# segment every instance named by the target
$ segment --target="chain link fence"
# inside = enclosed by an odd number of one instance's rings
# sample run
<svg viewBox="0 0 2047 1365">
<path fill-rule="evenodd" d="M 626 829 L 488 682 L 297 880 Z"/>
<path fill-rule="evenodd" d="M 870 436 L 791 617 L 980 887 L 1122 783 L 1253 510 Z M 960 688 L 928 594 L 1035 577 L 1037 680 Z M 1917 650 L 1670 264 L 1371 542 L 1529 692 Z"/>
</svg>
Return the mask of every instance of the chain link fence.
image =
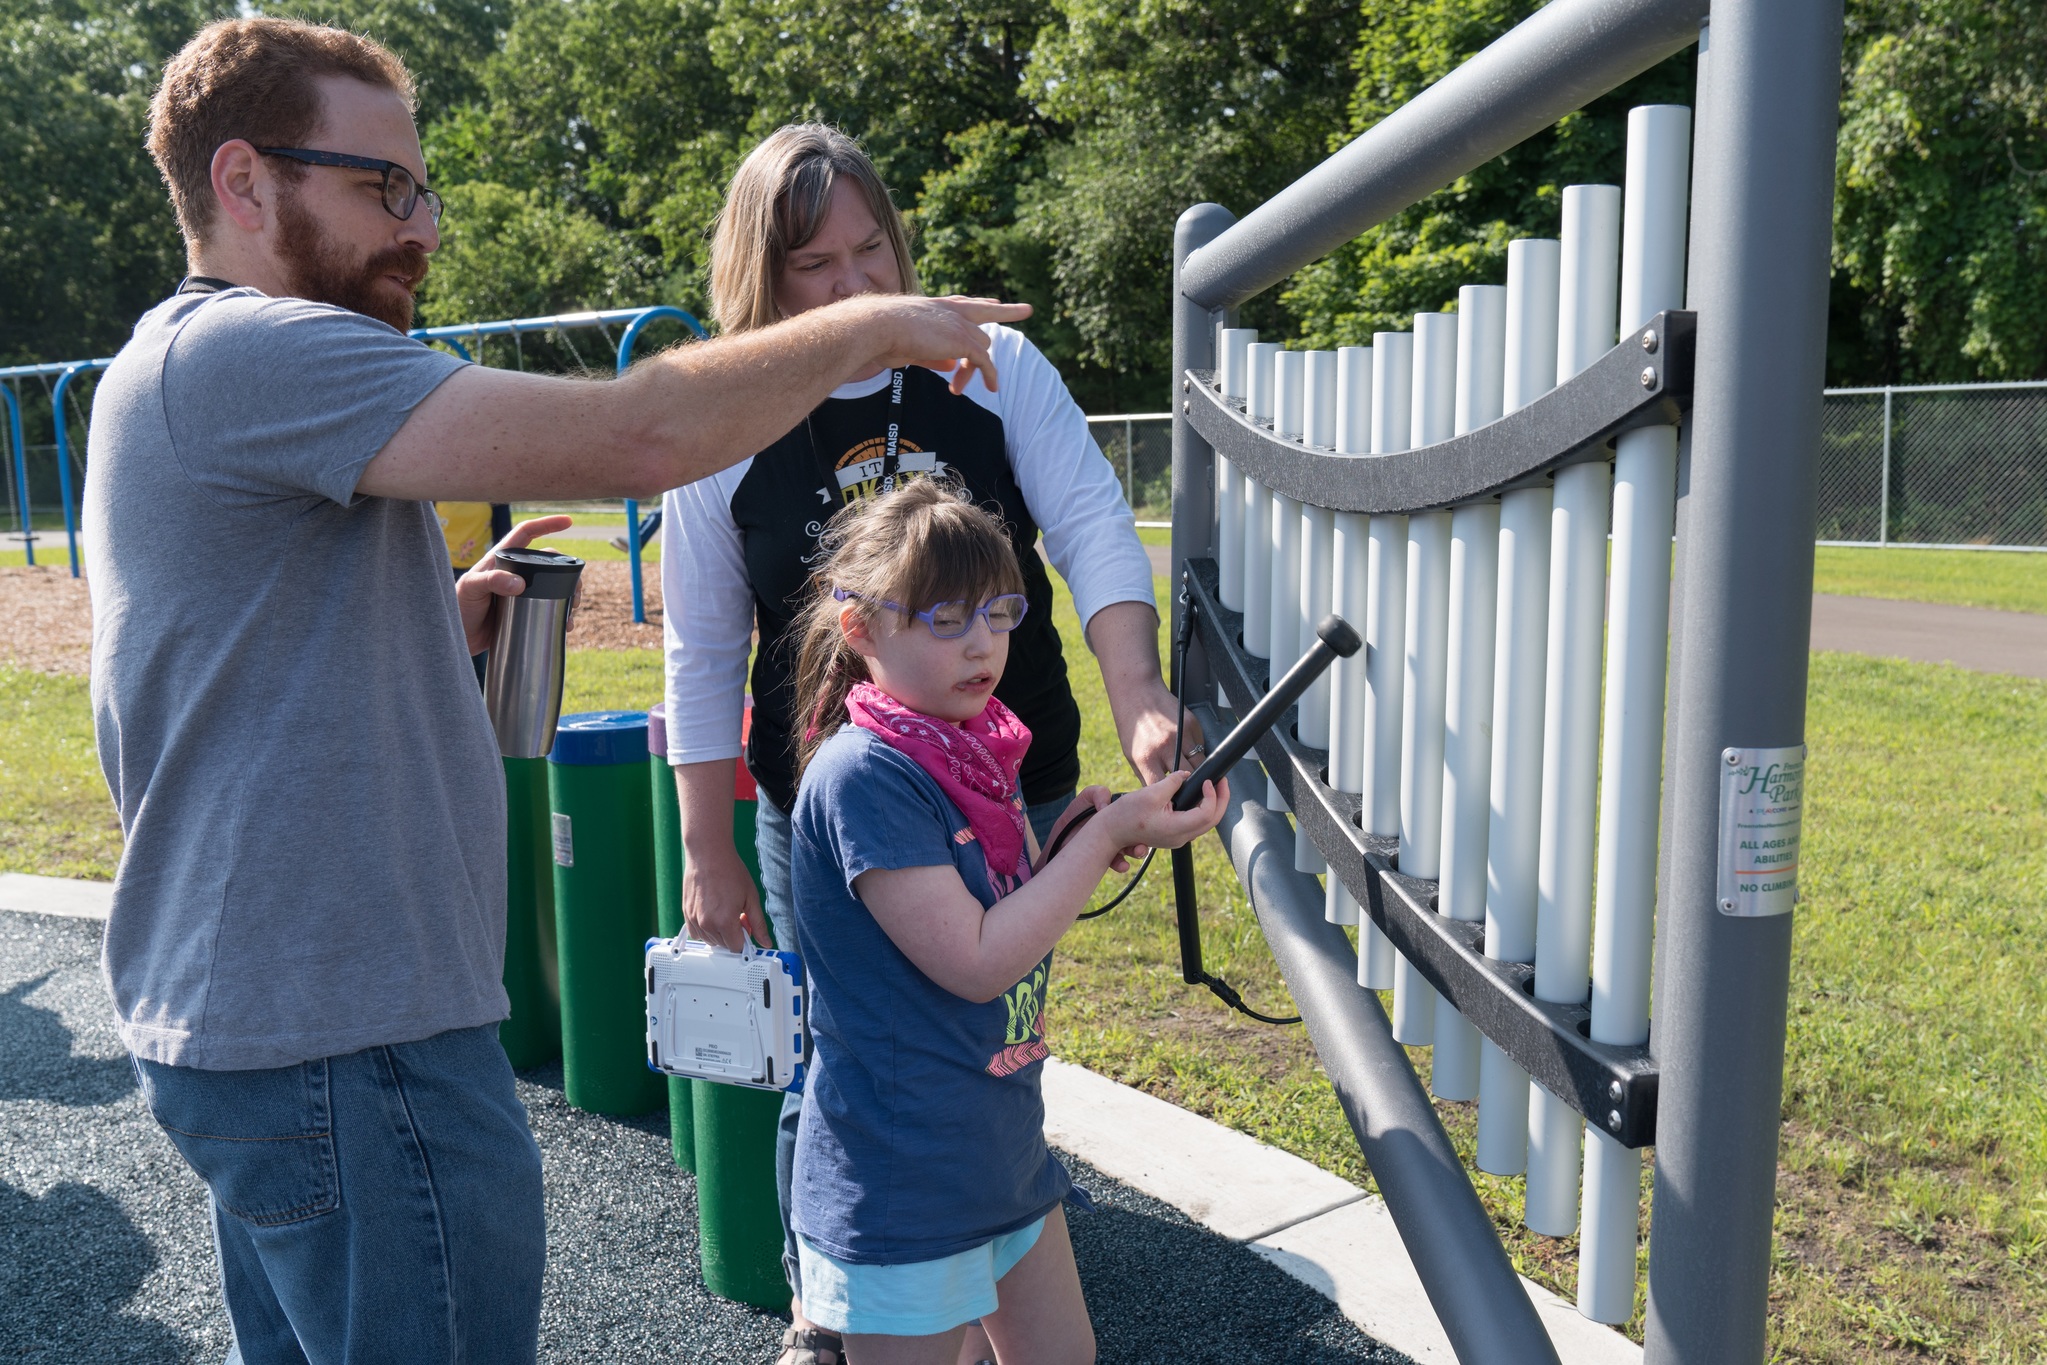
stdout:
<svg viewBox="0 0 2047 1365">
<path fill-rule="evenodd" d="M 1831 390 L 1825 394 L 1818 466 L 1818 540 L 1824 544 L 1911 545 L 1953 548 L 2047 549 L 2047 382 Z M 1140 521 L 1170 522 L 1170 413 L 1091 415 L 1089 426 Z"/>
<path fill-rule="evenodd" d="M 1825 394 L 1818 468 L 1818 538 L 1822 543 L 2047 549 L 2047 382 L 2018 384 L 1833 390 Z M 1171 522 L 1171 413 L 1090 415 L 1088 425 L 1140 522 Z M 62 522 L 55 500 L 55 448 L 31 443 L 27 450 L 38 521 Z M 12 531 L 18 496 L 11 467 L 5 474 Z M 82 419 L 73 438 L 83 443 Z"/>
<path fill-rule="evenodd" d="M 1170 525 L 1171 510 L 1171 412 L 1091 416 L 1087 418 L 1091 434 L 1107 459 L 1112 463 L 1127 500 L 1141 524 Z"/>
<path fill-rule="evenodd" d="M 1821 543 L 2047 549 L 2047 383 L 1834 390 L 1825 394 L 1818 478 L 1818 536 Z"/>
</svg>

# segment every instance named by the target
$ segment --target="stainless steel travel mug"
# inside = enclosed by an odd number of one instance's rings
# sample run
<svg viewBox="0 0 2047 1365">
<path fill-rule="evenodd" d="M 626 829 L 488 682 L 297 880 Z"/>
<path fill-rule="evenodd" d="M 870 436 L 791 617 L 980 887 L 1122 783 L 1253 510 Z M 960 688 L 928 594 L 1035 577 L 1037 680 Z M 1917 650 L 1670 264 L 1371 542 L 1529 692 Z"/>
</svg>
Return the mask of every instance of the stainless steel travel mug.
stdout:
<svg viewBox="0 0 2047 1365">
<path fill-rule="evenodd" d="M 497 600 L 498 622 L 489 655 L 485 686 L 486 705 L 503 757 L 536 758 L 547 756 L 553 745 L 562 701 L 565 666 L 565 641 L 573 595 L 584 562 L 577 558 L 543 550 L 507 549 L 496 551 L 496 567 L 518 574 L 526 584 L 523 594 Z"/>
</svg>

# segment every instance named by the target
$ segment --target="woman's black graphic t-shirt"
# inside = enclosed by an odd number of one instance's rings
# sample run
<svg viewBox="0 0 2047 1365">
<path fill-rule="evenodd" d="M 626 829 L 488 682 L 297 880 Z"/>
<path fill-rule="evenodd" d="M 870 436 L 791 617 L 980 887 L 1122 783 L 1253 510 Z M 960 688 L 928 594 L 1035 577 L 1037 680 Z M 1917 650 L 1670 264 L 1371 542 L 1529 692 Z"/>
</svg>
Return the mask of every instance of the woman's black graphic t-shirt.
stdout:
<svg viewBox="0 0 2047 1365">
<path fill-rule="evenodd" d="M 893 386 L 856 400 L 827 400 L 801 425 L 755 457 L 731 501 L 755 598 L 760 639 L 750 680 L 756 708 L 746 757 L 751 772 L 780 808 L 788 810 L 794 801 L 794 681 L 796 643 L 787 631 L 805 601 L 819 533 L 839 504 L 875 495 L 880 489 Z M 1052 617 L 1052 586 L 1035 547 L 1039 531 L 1008 466 L 1001 420 L 968 398 L 951 394 L 947 380 L 926 369 L 904 369 L 898 452 L 898 480 L 935 473 L 954 475 L 977 503 L 998 507 L 1025 578 L 1029 611 L 1010 639 L 1008 663 L 995 694 L 1032 730 L 1033 740 L 1021 774 L 1027 802 L 1052 799 L 1077 784 L 1080 721 Z"/>
<path fill-rule="evenodd" d="M 796 641 L 788 632 L 806 597 L 823 527 L 838 507 L 880 491 L 892 422 L 897 424 L 896 478 L 948 474 L 1005 521 L 1026 583 L 1029 611 L 1012 637 L 998 696 L 1033 731 L 1033 741 L 1021 774 L 1025 798 L 1032 803 L 1057 798 L 1077 785 L 1080 722 L 1052 612 L 1052 582 L 1036 547 L 1042 529 L 1047 552 L 1068 576 L 1082 620 L 1115 601 L 1154 602 L 1150 568 L 1114 474 L 1050 364 L 1018 332 L 988 328 L 1002 387 L 991 395 L 977 376 L 964 395 L 951 393 L 946 376 L 914 367 L 843 387 L 794 429 L 746 463 L 669 494 L 662 547 L 672 764 L 731 756 L 739 733 L 737 683 L 750 627 L 759 627 L 750 681 L 755 713 L 746 750 L 747 765 L 770 800 L 787 812 L 794 800 Z"/>
</svg>

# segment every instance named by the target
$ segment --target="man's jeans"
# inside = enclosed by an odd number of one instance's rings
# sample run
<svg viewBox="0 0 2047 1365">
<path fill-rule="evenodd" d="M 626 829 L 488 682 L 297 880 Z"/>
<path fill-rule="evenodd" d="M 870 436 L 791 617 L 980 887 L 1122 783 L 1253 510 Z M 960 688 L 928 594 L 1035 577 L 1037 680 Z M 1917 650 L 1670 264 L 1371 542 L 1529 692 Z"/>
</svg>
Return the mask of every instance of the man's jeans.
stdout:
<svg viewBox="0 0 2047 1365">
<path fill-rule="evenodd" d="M 358 1362 L 530 1362 L 535 1359 L 545 1248 L 540 1157 L 493 1024 L 275 1069 L 216 1072 L 136 1060 L 142 1095 L 158 1122 L 208 1187 L 223 1290 L 235 1338 L 227 1365 L 354 1365 Z"/>
<path fill-rule="evenodd" d="M 791 820 L 764 797 L 759 803 L 756 820 L 756 849 L 767 916 L 778 947 L 793 949 L 796 943 L 791 870 Z M 776 1154 L 776 1183 L 781 1224 L 784 1237 L 783 1269 L 795 1295 L 802 1297 L 796 1240 L 791 1221 L 794 1157 L 802 1108 L 802 1094 L 786 1093 L 779 1119 Z M 1074 799 L 1071 794 L 1025 808 L 1033 833 L 1042 845 L 1053 823 Z"/>
</svg>

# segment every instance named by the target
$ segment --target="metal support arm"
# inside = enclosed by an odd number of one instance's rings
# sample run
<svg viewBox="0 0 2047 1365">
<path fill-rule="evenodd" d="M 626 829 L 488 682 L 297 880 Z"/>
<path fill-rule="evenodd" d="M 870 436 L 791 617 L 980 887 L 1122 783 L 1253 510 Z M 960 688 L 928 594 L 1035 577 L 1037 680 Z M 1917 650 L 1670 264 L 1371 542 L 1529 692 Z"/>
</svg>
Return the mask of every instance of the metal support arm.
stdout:
<svg viewBox="0 0 2047 1365">
<path fill-rule="evenodd" d="M 1241 222 L 1187 259 L 1179 275 L 1179 293 L 1201 307 L 1216 309 L 1236 306 L 1696 41 L 1708 0 L 1552 0 L 1535 14 L 1246 216 Z"/>
<path fill-rule="evenodd" d="M 1324 921 L 1322 890 L 1312 877 L 1293 870 L 1293 835 L 1282 815 L 1264 809 L 1260 770 L 1247 762 L 1231 775 L 1231 800 L 1218 830 L 1384 1200 L 1460 1365 L 1553 1365 L 1559 1359 L 1458 1157 L 1374 994 L 1356 985 L 1356 956 L 1342 928 Z M 1227 728 L 1209 707 L 1192 708 L 1211 734 Z"/>
</svg>

